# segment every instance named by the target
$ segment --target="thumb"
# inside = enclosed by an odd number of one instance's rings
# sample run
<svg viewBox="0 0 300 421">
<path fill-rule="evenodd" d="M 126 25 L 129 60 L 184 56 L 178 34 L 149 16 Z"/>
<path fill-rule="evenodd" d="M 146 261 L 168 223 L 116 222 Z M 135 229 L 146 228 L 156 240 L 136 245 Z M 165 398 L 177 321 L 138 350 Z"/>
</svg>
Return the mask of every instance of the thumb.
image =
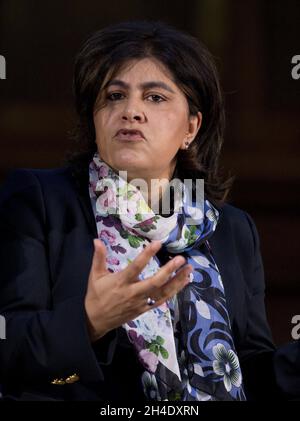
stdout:
<svg viewBox="0 0 300 421">
<path fill-rule="evenodd" d="M 94 253 L 92 263 L 92 269 L 93 275 L 97 277 L 98 276 L 103 275 L 107 272 L 106 259 L 106 248 L 104 244 L 101 240 L 97 239 L 93 239 L 94 247 Z"/>
</svg>

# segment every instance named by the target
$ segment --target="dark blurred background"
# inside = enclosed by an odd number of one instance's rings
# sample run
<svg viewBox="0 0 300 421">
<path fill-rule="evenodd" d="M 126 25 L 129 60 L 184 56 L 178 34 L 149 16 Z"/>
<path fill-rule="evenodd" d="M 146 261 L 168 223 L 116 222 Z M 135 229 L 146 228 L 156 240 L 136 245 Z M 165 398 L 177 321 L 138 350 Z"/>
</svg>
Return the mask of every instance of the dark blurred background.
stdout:
<svg viewBox="0 0 300 421">
<path fill-rule="evenodd" d="M 61 166 L 65 151 L 71 147 L 68 135 L 74 121 L 71 84 L 74 57 L 81 43 L 89 34 L 111 23 L 129 19 L 160 19 L 193 34 L 204 42 L 216 58 L 226 99 L 227 119 L 226 139 L 223 150 L 222 167 L 237 177 L 229 199 L 233 205 L 243 208 L 254 218 L 259 232 L 266 279 L 267 312 L 275 341 L 278 345 L 291 340 L 292 316 L 300 313 L 299 243 L 300 239 L 300 130 L 299 126 L 300 108 L 300 80 L 294 80 L 291 75 L 293 56 L 300 54 L 300 0 L 254 0 L 153 0 L 146 2 L 135 0 L 37 1 L 6 0 L 0 2 L 0 53 L 6 60 L 7 80 L 0 80 L 0 184 L 4 181 L 9 170 L 19 167 L 46 168 Z"/>
</svg>

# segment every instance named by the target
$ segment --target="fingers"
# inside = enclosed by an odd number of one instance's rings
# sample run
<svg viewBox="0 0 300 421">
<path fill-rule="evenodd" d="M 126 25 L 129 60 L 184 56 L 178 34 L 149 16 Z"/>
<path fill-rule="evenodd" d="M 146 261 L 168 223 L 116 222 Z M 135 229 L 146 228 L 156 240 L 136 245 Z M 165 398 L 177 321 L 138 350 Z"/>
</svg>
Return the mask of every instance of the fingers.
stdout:
<svg viewBox="0 0 300 421">
<path fill-rule="evenodd" d="M 193 268 L 191 265 L 188 265 L 183 268 L 179 270 L 177 274 L 162 287 L 159 291 L 159 295 L 157 300 L 156 305 L 160 305 L 172 297 L 186 285 L 190 282 L 189 279 L 189 274 L 192 272 Z M 152 290 L 152 294 L 154 293 Z"/>
<path fill-rule="evenodd" d="M 150 307 L 146 305 L 146 298 L 150 297 L 155 300 L 155 307 L 156 307 L 162 304 L 172 297 L 186 285 L 189 283 L 189 275 L 193 270 L 192 265 L 187 265 L 177 271 L 176 275 L 166 281 L 161 282 L 154 281 L 153 277 L 146 281 L 139 282 L 137 286 L 139 288 L 139 292 L 141 298 L 145 304 L 144 311 L 150 310 Z"/>
<path fill-rule="evenodd" d="M 107 273 L 106 256 L 106 248 L 104 244 L 101 240 L 97 239 L 93 239 L 94 247 L 94 252 L 91 269 L 92 272 L 95 277 L 98 277 L 106 273 Z"/>
<path fill-rule="evenodd" d="M 123 274 L 126 280 L 130 282 L 135 281 L 144 268 L 148 263 L 151 258 L 156 254 L 161 247 L 161 242 L 159 241 L 152 241 L 152 242 L 148 244 L 140 254 L 123 270 Z"/>
<path fill-rule="evenodd" d="M 154 287 L 158 288 L 164 285 L 169 280 L 173 273 L 174 272 L 178 270 L 182 265 L 186 263 L 186 259 L 182 256 L 178 255 L 180 256 L 177 256 L 171 260 L 166 264 L 160 268 L 157 272 L 152 278 L 151 283 Z"/>
<path fill-rule="evenodd" d="M 138 284 L 138 289 L 140 294 L 144 295 L 152 289 L 155 288 L 159 288 L 169 281 L 172 276 L 173 272 L 177 271 L 186 261 L 184 257 L 179 255 L 174 258 L 167 263 L 159 269 L 155 275 L 150 278 L 146 279 Z"/>
</svg>

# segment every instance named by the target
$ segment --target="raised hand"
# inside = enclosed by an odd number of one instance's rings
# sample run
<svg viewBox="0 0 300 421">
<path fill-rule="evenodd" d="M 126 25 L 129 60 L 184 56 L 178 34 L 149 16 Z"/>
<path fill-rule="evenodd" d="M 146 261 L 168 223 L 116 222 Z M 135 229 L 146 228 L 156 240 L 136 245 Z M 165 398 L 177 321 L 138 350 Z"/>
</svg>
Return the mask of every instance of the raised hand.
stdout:
<svg viewBox="0 0 300 421">
<path fill-rule="evenodd" d="M 85 308 L 87 316 L 89 333 L 92 341 L 97 340 L 111 330 L 118 327 L 127 322 L 136 318 L 143 313 L 156 306 L 160 305 L 173 296 L 189 282 L 189 275 L 193 269 L 191 265 L 187 265 L 179 270 L 178 269 L 186 262 L 184 257 L 178 255 L 172 259 L 159 269 L 155 275 L 142 281 L 138 280 L 139 275 L 150 260 L 158 251 L 161 246 L 161 242 L 157 241 L 153 241 L 147 245 L 141 253 L 124 269 L 118 272 L 114 273 L 109 272 L 106 265 L 106 248 L 102 240 L 94 239 L 94 252 L 85 299 Z M 156 301 L 151 308 L 147 302 L 148 296 Z M 172 273 L 177 270 L 179 271 L 172 277 Z"/>
</svg>

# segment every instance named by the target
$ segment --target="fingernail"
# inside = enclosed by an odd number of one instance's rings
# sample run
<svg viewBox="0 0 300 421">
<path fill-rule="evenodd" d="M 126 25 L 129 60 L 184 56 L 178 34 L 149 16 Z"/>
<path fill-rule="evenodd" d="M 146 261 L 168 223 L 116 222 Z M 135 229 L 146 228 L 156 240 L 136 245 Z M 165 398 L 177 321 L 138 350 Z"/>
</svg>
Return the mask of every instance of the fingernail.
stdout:
<svg viewBox="0 0 300 421">
<path fill-rule="evenodd" d="M 189 284 L 191 282 L 191 278 L 190 277 L 191 273 L 190 271 L 187 275 L 187 279 L 186 280 L 185 285 Z"/>
<path fill-rule="evenodd" d="M 185 260 L 182 256 L 178 256 L 174 258 L 174 262 L 176 265 L 180 264 L 184 264 Z"/>
</svg>

